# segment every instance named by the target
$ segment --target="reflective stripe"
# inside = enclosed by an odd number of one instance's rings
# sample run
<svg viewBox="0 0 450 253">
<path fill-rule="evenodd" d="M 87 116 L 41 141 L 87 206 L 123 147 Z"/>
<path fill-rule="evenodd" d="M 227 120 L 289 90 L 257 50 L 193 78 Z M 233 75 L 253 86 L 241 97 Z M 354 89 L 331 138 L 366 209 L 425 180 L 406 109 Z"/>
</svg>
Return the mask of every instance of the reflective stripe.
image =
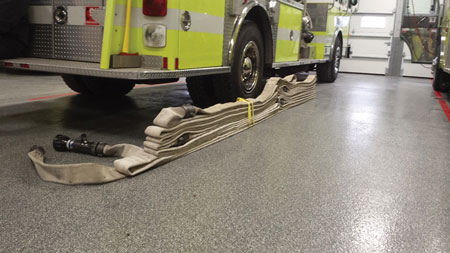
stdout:
<svg viewBox="0 0 450 253">
<path fill-rule="evenodd" d="M 225 16 L 225 0 L 179 0 L 180 4 L 180 8 L 182 11 L 187 10 L 190 12 L 203 13 L 208 13 L 209 15 L 213 15 L 215 16 L 224 18 Z M 173 0 L 169 0 L 168 2 L 172 1 Z"/>
<path fill-rule="evenodd" d="M 300 31 L 283 28 L 279 28 L 278 31 L 277 36 L 277 40 L 281 40 L 290 41 L 300 41 L 300 35 L 301 35 Z M 291 32 L 293 36 L 293 39 L 291 40 Z"/>
<path fill-rule="evenodd" d="M 68 12 L 67 19 L 68 17 L 67 24 L 70 25 L 86 25 L 86 7 L 84 6 L 68 6 L 67 9 L 67 14 Z"/>
<path fill-rule="evenodd" d="M 192 23 L 191 27 L 189 31 L 194 32 L 208 33 L 217 34 L 223 35 L 224 19 L 223 17 L 219 17 L 195 12 L 190 12 Z"/>
<path fill-rule="evenodd" d="M 169 30 L 182 30 L 180 20 L 180 10 L 176 9 L 169 9 L 166 17 L 152 17 L 143 15 L 142 8 L 132 8 L 132 27 L 137 28 L 142 28 L 143 25 L 149 23 L 165 24 Z M 192 23 L 191 29 L 188 31 L 196 32 L 200 32 L 218 34 L 223 34 L 224 18 L 219 16 L 211 15 L 195 12 L 190 12 Z M 29 22 L 32 24 L 53 24 L 53 15 L 52 6 L 29 6 Z M 68 25 L 85 25 L 85 6 L 67 6 L 68 14 Z M 116 5 L 114 23 L 115 26 L 125 26 L 125 13 L 126 7 L 122 5 Z"/>
<path fill-rule="evenodd" d="M 144 24 L 153 23 L 163 24 L 166 25 L 168 30 L 177 30 L 182 31 L 180 18 L 181 16 L 180 10 L 176 9 L 168 9 L 166 17 L 156 17 L 146 16 L 142 14 L 142 8 L 132 8 L 132 19 L 131 23 L 133 28 L 142 28 Z M 194 12 L 190 12 L 191 20 L 192 24 L 189 31 L 194 32 L 208 33 L 217 34 L 223 34 L 224 18 L 212 15 Z M 125 6 L 120 5 L 116 5 L 114 24 L 116 26 L 125 26 Z"/>
<path fill-rule="evenodd" d="M 54 15 L 52 6 L 28 6 L 29 22 L 31 24 L 45 24 L 49 25 L 53 24 Z M 67 6 L 67 25 L 82 25 L 82 26 L 86 25 L 86 6 Z M 102 23 L 101 21 L 97 23 Z"/>
<path fill-rule="evenodd" d="M 219 17 L 195 12 L 190 12 L 192 24 L 190 30 L 188 31 L 195 32 L 218 34 L 223 35 L 224 19 L 223 17 Z"/>
<path fill-rule="evenodd" d="M 32 24 L 52 24 L 53 20 L 53 15 L 52 6 L 29 6 L 28 10 L 29 18 L 29 23 Z"/>
<path fill-rule="evenodd" d="M 321 44 L 331 45 L 332 41 L 333 41 L 333 37 L 331 36 L 315 36 L 313 41 L 312 42 L 312 43 Z"/>
</svg>

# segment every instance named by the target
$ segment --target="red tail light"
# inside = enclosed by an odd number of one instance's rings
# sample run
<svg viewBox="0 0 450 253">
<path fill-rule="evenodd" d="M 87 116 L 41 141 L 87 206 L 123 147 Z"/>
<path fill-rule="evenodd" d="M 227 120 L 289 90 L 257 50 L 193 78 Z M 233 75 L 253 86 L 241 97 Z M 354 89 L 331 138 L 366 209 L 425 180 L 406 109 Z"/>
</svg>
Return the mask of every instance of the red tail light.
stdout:
<svg viewBox="0 0 450 253">
<path fill-rule="evenodd" d="M 143 14 L 147 16 L 166 16 L 167 14 L 167 0 L 143 0 Z"/>
<path fill-rule="evenodd" d="M 168 58 L 167 57 L 163 57 L 163 69 L 168 69 Z"/>
</svg>

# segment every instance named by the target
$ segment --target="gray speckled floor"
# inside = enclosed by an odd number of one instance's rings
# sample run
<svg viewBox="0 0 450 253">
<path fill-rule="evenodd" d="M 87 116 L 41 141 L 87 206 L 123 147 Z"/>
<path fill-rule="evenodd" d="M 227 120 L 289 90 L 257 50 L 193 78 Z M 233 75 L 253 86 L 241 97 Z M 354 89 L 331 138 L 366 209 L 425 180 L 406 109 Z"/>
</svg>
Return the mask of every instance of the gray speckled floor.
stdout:
<svg viewBox="0 0 450 253">
<path fill-rule="evenodd" d="M 25 154 L 32 144 L 45 145 L 50 162 L 75 162 L 88 161 L 111 162 L 81 155 L 55 153 L 51 148 L 51 139 L 58 133 L 74 136 L 86 131 L 90 138 L 111 143 L 125 142 L 140 145 L 144 138 L 143 130 L 163 106 L 184 104 L 189 101 L 184 85 L 135 89 L 129 97 L 113 104 L 89 101 L 77 95 L 32 102 L 20 102 L 33 97 L 66 92 L 52 89 L 64 89 L 58 77 L 42 75 L 21 77 L 14 74 L 0 73 L 3 90 L 0 100 L 0 233 L 0 252 L 73 251 L 158 252 L 162 251 L 215 252 L 450 252 L 450 125 L 434 96 L 429 80 L 342 74 L 335 84 L 319 84 L 317 99 L 276 116 L 249 130 L 210 147 L 135 177 L 99 186 L 67 186 L 42 182 Z M 15 92 L 14 82 L 20 83 L 22 92 Z"/>
</svg>

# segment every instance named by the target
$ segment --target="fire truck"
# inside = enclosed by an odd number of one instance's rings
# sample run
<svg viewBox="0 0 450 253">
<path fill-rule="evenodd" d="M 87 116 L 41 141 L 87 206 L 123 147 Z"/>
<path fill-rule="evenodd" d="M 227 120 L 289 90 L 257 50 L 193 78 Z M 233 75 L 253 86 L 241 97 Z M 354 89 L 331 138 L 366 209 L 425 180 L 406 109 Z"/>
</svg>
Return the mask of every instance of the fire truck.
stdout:
<svg viewBox="0 0 450 253">
<path fill-rule="evenodd" d="M 416 32 L 416 36 L 422 41 L 428 41 L 421 38 L 426 38 L 423 34 L 427 29 L 420 28 L 425 26 L 421 23 L 429 23 L 428 26 L 428 34 L 432 33 L 435 36 L 431 36 L 427 43 L 420 43 L 420 47 L 411 43 L 411 49 L 420 52 L 415 54 L 419 62 L 424 62 L 423 57 L 420 53 L 421 51 L 423 55 L 427 55 L 429 56 L 424 58 L 427 63 L 432 55 L 436 57 L 432 60 L 434 76 L 433 87 L 436 91 L 449 92 L 450 90 L 450 57 L 448 53 L 450 38 L 449 28 L 450 24 L 450 0 L 445 0 L 441 6 L 439 0 L 433 0 L 430 14 L 419 18 L 415 15 L 415 20 L 418 20 L 419 28 Z"/>
<path fill-rule="evenodd" d="M 350 54 L 348 39 L 350 18 L 357 5 L 358 0 L 126 0 L 30 0 L 29 19 L 31 30 L 31 45 L 26 57 L 1 61 L 3 67 L 59 73 L 70 88 L 82 94 L 108 97 L 127 94 L 138 83 L 155 83 L 170 82 L 184 76 L 194 104 L 204 107 L 220 102 L 234 101 L 237 97 L 250 98 L 260 94 L 265 84 L 265 77 L 275 74 L 286 74 L 304 70 L 316 70 L 320 81 L 333 82 L 337 77 L 342 56 Z"/>
<path fill-rule="evenodd" d="M 411 53 L 412 62 L 420 64 L 432 64 L 432 68 L 434 73 L 433 86 L 434 90 L 444 92 L 450 92 L 450 56 L 448 53 L 450 38 L 449 28 L 450 24 L 450 0 L 429 0 L 429 7 L 426 11 L 418 9 L 416 5 L 420 2 L 416 0 L 408 0 L 404 13 L 402 23 L 402 32 L 401 37 L 406 43 Z"/>
</svg>

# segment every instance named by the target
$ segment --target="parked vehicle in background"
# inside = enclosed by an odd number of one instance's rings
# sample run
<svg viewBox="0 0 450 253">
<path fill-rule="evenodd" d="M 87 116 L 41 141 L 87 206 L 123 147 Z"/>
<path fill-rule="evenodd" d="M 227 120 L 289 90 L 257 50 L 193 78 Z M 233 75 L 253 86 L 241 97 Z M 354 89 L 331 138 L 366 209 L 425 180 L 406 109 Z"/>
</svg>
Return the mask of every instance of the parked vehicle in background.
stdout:
<svg viewBox="0 0 450 253">
<path fill-rule="evenodd" d="M 435 91 L 448 92 L 450 89 L 450 56 L 448 52 L 450 39 L 449 27 L 450 17 L 450 0 L 444 0 L 440 2 L 439 0 L 429 0 L 425 9 L 420 7 L 417 0 L 407 0 L 408 5 L 405 10 L 402 26 L 402 38 L 406 43 L 410 49 L 413 63 L 425 64 L 423 63 L 433 64 L 433 70 L 434 74 L 433 87 Z"/>
</svg>

